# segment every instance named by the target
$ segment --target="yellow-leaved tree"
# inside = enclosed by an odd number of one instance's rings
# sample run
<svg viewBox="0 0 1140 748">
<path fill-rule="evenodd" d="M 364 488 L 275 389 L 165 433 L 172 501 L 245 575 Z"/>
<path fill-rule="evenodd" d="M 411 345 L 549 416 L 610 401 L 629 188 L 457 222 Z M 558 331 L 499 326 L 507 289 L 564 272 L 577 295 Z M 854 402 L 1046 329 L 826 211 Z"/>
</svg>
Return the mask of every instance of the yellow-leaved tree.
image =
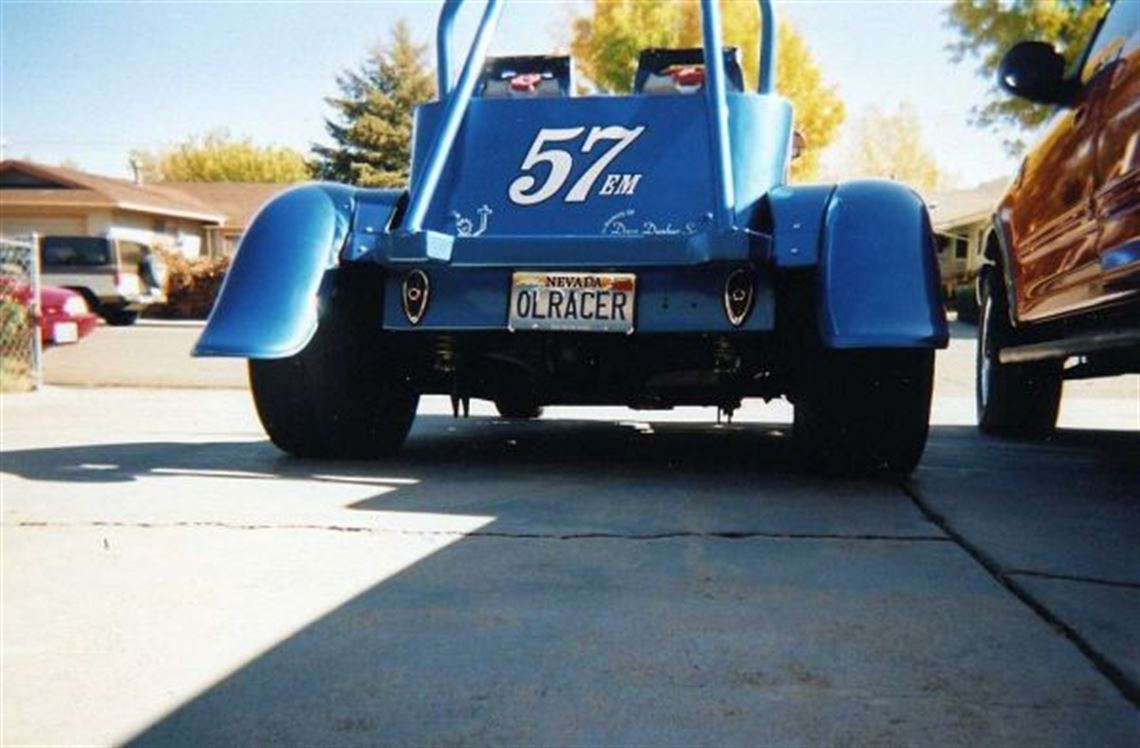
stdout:
<svg viewBox="0 0 1140 748">
<path fill-rule="evenodd" d="M 598 86 L 614 92 L 627 92 L 631 89 L 639 50 L 650 47 L 697 47 L 701 45 L 700 9 L 698 0 L 595 0 L 592 13 L 574 18 L 572 29 L 571 50 L 581 71 Z M 793 26 L 781 20 L 777 27 L 777 90 L 790 99 L 795 108 L 795 126 L 806 138 L 808 146 L 801 158 L 793 163 L 792 178 L 797 181 L 809 180 L 817 174 L 820 151 L 834 140 L 845 116 L 845 108 L 834 87 L 827 84 L 806 43 Z M 720 0 L 724 43 L 740 48 L 747 86 L 755 88 L 759 53 L 759 15 L 757 3 L 750 0 Z"/>
<path fill-rule="evenodd" d="M 946 176 L 940 170 L 936 159 L 923 140 L 920 120 L 913 104 L 909 100 L 901 102 L 894 111 L 885 111 L 873 104 L 856 119 L 852 140 L 839 174 L 841 179 L 880 178 L 899 181 L 919 190 L 929 190 L 945 187 Z"/>
<path fill-rule="evenodd" d="M 289 147 L 257 146 L 248 138 L 233 138 L 226 130 L 217 130 L 200 137 L 192 136 L 176 146 L 156 152 L 131 150 L 131 164 L 138 165 L 147 181 L 158 182 L 241 182 L 292 183 L 306 180 L 310 177 L 309 167 L 303 155 Z"/>
<path fill-rule="evenodd" d="M 1052 116 L 1054 107 L 1032 103 L 1001 91 L 997 83 L 996 74 L 1005 52 L 1020 40 L 1038 40 L 1054 43 L 1069 64 L 1074 62 L 1083 49 L 1099 21 L 1108 11 L 1109 0 L 954 0 L 945 10 L 948 26 L 958 32 L 959 39 L 948 47 L 954 62 L 960 62 L 969 56 L 979 59 L 977 73 L 992 82 L 987 103 L 973 108 L 973 123 L 988 129 L 996 125 L 1012 125 L 1032 129 Z M 1137 0 L 1119 0 L 1133 3 Z"/>
</svg>

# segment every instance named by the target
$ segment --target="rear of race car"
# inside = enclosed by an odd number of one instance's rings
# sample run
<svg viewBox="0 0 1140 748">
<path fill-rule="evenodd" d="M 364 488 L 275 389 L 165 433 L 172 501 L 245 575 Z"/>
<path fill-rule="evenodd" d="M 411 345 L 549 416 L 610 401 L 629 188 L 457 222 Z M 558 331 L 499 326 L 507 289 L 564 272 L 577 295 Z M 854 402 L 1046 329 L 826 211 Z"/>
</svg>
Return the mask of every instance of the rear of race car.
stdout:
<svg viewBox="0 0 1140 748">
<path fill-rule="evenodd" d="M 408 431 L 420 393 L 492 399 L 505 416 L 534 416 L 544 404 L 713 405 L 731 413 L 743 398 L 787 396 L 797 402 L 797 429 L 836 458 L 897 418 L 896 405 L 909 412 L 892 443 L 855 457 L 860 466 L 908 471 L 921 453 L 927 420 L 932 349 L 945 343 L 929 222 L 920 198 L 896 184 L 874 183 L 802 188 L 785 186 L 793 140 L 793 114 L 789 102 L 771 92 L 744 93 L 733 53 L 706 36 L 706 48 L 716 49 L 706 71 L 699 50 L 647 50 L 630 96 L 574 97 L 567 58 L 509 58 L 467 65 L 451 93 L 417 110 L 411 180 L 408 193 L 321 185 L 299 187 L 266 206 L 247 234 L 196 353 L 249 357 L 254 398 L 266 429 L 279 447 L 298 455 L 376 456 L 396 449 Z M 824 364 L 846 369 L 840 386 L 819 373 Z M 862 405 L 835 399 L 841 391 Z"/>
</svg>

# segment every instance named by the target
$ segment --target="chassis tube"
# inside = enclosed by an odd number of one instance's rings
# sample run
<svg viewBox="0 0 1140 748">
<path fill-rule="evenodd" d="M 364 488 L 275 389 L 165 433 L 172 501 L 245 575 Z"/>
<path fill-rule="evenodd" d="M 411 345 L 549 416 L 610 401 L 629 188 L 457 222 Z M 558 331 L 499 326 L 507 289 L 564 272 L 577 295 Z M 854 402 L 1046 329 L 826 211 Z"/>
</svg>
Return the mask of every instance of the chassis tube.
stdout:
<svg viewBox="0 0 1140 748">
<path fill-rule="evenodd" d="M 735 197 L 732 179 L 731 154 L 728 126 L 728 112 L 725 88 L 725 75 L 718 0 L 702 0 L 702 26 L 705 64 L 708 80 L 705 91 L 712 149 L 714 214 L 715 225 L 722 231 L 733 229 Z"/>
<path fill-rule="evenodd" d="M 758 94 L 769 94 L 774 91 L 776 64 L 775 48 L 776 28 L 776 21 L 770 0 L 759 0 L 760 16 L 760 48 L 758 82 Z"/>
<path fill-rule="evenodd" d="M 483 66 L 488 48 L 502 10 L 502 0 L 489 0 L 474 38 L 455 90 L 448 93 L 440 127 L 429 153 L 421 178 L 411 196 L 405 223 L 405 231 L 409 233 L 419 232 L 440 180 L 444 166 L 450 153 Z M 451 24 L 463 0 L 450 0 L 444 7 L 441 17 L 440 26 L 450 36 Z M 446 62 L 450 52 L 440 52 L 440 62 Z"/>
</svg>

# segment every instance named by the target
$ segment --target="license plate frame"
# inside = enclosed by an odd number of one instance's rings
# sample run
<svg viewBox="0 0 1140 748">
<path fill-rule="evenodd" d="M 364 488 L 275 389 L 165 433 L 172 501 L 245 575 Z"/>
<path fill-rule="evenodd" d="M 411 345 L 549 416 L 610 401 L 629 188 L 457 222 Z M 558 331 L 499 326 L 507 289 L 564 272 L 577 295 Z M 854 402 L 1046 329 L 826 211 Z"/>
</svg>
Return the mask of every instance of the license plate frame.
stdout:
<svg viewBox="0 0 1140 748">
<path fill-rule="evenodd" d="M 512 275 L 508 315 L 508 329 L 513 332 L 526 331 L 556 331 L 631 334 L 635 331 L 636 275 L 632 273 L 560 271 L 516 271 Z"/>
</svg>

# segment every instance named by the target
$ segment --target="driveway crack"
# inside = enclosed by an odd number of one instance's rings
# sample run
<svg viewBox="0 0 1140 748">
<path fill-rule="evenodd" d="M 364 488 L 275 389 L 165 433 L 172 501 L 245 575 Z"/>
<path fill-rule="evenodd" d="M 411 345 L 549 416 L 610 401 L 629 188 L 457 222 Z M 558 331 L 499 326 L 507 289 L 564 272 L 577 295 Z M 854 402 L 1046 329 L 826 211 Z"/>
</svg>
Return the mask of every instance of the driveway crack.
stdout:
<svg viewBox="0 0 1140 748">
<path fill-rule="evenodd" d="M 791 540 L 897 542 L 952 542 L 947 535 L 912 535 L 870 534 L 715 531 L 676 531 L 656 533 L 626 533 L 602 532 L 559 533 L 406 529 L 373 526 L 306 523 L 278 524 L 263 524 L 210 521 L 185 521 L 160 523 L 99 520 L 83 522 L 29 521 L 15 523 L 20 528 L 59 528 L 70 527 L 148 529 L 210 528 L 246 531 L 273 530 L 303 530 L 337 532 L 500 539 L 569 541 L 586 540 L 611 540 L 648 541 L 677 539 L 746 540 L 756 539 Z"/>
<path fill-rule="evenodd" d="M 1015 569 L 1005 571 L 1006 576 L 1019 576 L 1096 585 L 1140 591 L 1140 583 L 1098 578 L 1076 575 L 1071 575 L 1031 570 Z"/>
<path fill-rule="evenodd" d="M 1024 571 L 1004 571 L 998 561 L 969 540 L 951 524 L 948 518 L 936 511 L 922 496 L 913 484 L 906 480 L 899 482 L 899 487 L 911 500 L 928 521 L 941 530 L 989 574 L 992 578 L 1024 604 L 1042 620 L 1072 643 L 1078 650 L 1119 692 L 1123 697 L 1135 706 L 1140 706 L 1140 685 L 1133 681 L 1109 658 L 1098 650 L 1078 632 L 1039 601 L 1023 586 L 1019 584 L 1015 576 L 1044 576 L 1028 574 Z"/>
</svg>

